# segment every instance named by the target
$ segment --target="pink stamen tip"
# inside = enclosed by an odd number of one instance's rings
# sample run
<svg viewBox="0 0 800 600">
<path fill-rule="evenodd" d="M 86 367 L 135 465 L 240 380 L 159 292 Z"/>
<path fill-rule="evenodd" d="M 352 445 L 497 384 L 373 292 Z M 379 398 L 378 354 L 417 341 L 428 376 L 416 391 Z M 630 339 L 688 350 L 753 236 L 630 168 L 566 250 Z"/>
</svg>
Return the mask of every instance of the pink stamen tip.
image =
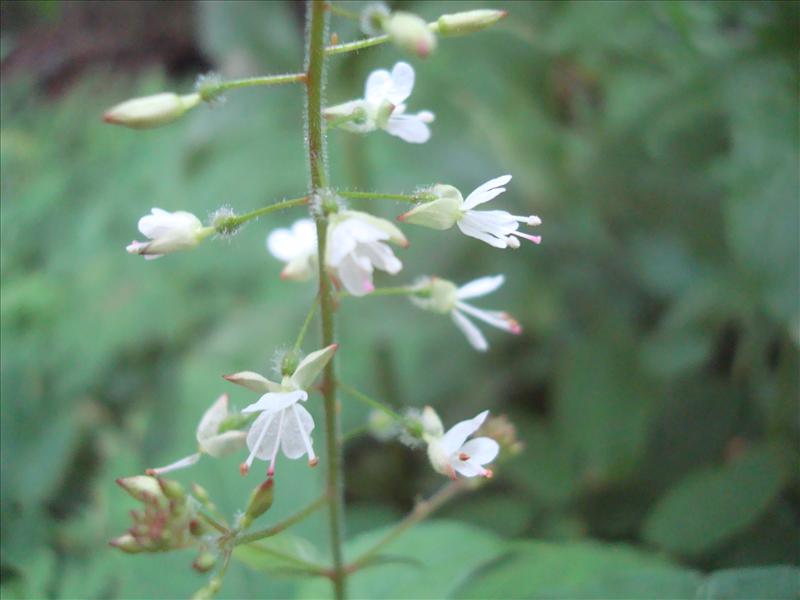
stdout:
<svg viewBox="0 0 800 600">
<path fill-rule="evenodd" d="M 271 465 L 268 470 L 267 472 L 267 476 L 270 478 L 272 478 L 274 476 L 275 470 L 274 466 Z"/>
<path fill-rule="evenodd" d="M 157 469 L 149 468 L 145 470 L 145 474 L 149 476 L 153 476 L 157 475 Z"/>
<path fill-rule="evenodd" d="M 309 466 L 313 468 L 314 467 L 319 463 L 319 460 L 316 456 L 308 461 Z"/>
<path fill-rule="evenodd" d="M 470 459 L 470 456 L 467 454 L 462 452 L 462 453 L 459 454 L 459 460 L 464 461 L 466 461 Z"/>
<path fill-rule="evenodd" d="M 515 231 L 511 233 L 514 235 L 526 239 L 536 244 L 541 244 L 541 236 L 535 236 Z"/>
<path fill-rule="evenodd" d="M 495 475 L 491 469 L 485 469 L 483 475 L 485 478 L 490 479 Z"/>
<path fill-rule="evenodd" d="M 406 220 L 408 213 L 404 213 L 396 217 L 396 220 L 402 222 L 403 222 Z"/>
<path fill-rule="evenodd" d="M 241 463 L 239 467 L 240 474 L 241 476 L 245 476 L 249 473 L 250 467 L 245 463 Z"/>
</svg>

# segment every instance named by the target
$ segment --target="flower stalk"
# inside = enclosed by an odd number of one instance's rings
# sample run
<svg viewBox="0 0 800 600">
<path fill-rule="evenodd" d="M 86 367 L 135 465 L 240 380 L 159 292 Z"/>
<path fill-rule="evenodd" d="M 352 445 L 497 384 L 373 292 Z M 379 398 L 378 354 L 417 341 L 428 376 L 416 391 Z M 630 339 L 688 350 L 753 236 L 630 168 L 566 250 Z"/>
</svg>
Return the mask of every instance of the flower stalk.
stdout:
<svg viewBox="0 0 800 600">
<path fill-rule="evenodd" d="M 323 0 L 309 0 L 308 7 L 306 62 L 307 70 L 305 79 L 307 96 L 306 113 L 308 132 L 307 148 L 311 183 L 310 196 L 317 197 L 327 185 L 327 170 L 325 150 L 325 126 L 322 110 L 322 101 L 324 86 L 325 39 L 327 22 L 327 3 Z M 344 489 L 342 475 L 342 449 L 339 418 L 337 408 L 334 363 L 332 359 L 324 368 L 322 388 L 324 402 L 327 460 L 326 493 L 329 509 L 329 522 L 332 563 L 332 581 L 336 599 L 345 599 L 346 581 L 342 548 L 344 536 Z M 325 270 L 327 214 L 316 214 L 319 297 L 323 346 L 335 344 L 334 319 L 334 310 L 330 279 Z"/>
</svg>

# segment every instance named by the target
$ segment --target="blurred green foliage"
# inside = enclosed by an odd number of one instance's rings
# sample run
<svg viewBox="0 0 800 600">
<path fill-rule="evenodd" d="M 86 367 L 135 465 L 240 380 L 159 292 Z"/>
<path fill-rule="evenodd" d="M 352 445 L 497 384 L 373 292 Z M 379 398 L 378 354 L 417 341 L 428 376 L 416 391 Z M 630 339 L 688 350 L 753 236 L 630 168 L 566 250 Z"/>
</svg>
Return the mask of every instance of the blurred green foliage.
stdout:
<svg viewBox="0 0 800 600">
<path fill-rule="evenodd" d="M 332 131 L 329 146 L 336 186 L 409 192 L 421 183 L 448 182 L 466 191 L 505 171 L 514 174 L 503 207 L 543 217 L 543 245 L 500 253 L 453 232 L 410 230 L 401 282 L 428 272 L 462 282 L 485 274 L 507 273 L 508 283 L 491 301 L 518 317 L 526 333 L 517 339 L 492 331 L 490 354 L 476 355 L 446 319 L 420 312 L 402 299 L 365 299 L 341 305 L 341 378 L 400 405 L 434 405 L 450 424 L 487 408 L 512 418 L 527 449 L 479 492 L 460 499 L 386 549 L 397 560 L 357 574 L 351 586 L 356 597 L 605 597 L 798 598 L 800 487 L 798 479 L 799 210 L 797 93 L 800 10 L 795 2 L 505 3 L 511 15 L 492 32 L 442 41 L 435 57 L 416 65 L 418 82 L 409 108 L 436 111 L 433 140 L 421 148 L 378 133 L 363 139 Z M 231 92 L 226 104 L 157 131 L 134 132 L 101 125 L 102 110 L 126 97 L 191 86 L 153 73 L 132 82 L 113 72 L 86 77 L 58 100 L 43 97 L 29 81 L 9 80 L 2 86 L 2 406 L 2 588 L 4 597 L 184 597 L 206 580 L 190 570 L 191 554 L 124 557 L 104 544 L 127 527 L 128 499 L 113 480 L 190 453 L 197 418 L 223 390 L 241 407 L 251 398 L 221 381 L 220 374 L 243 369 L 268 371 L 277 350 L 291 344 L 314 292 L 310 286 L 284 284 L 264 247 L 265 232 L 300 215 L 280 215 L 248 225 L 240 235 L 151 263 L 124 254 L 138 218 L 154 206 L 205 214 L 224 204 L 243 212 L 280 198 L 299 196 L 306 186 L 299 87 Z M 197 3 L 200 42 L 223 74 L 296 71 L 302 56 L 301 22 L 288 3 Z M 347 445 L 350 551 L 356 551 L 438 484 L 423 454 L 361 437 Z M 221 597 L 320 597 L 326 586 L 271 574 L 274 566 L 251 558 L 230 568 Z M 331 60 L 329 102 L 360 96 L 365 74 L 406 57 L 390 46 Z M 179 479 L 201 481 L 228 515 L 240 508 L 255 480 L 239 478 L 236 460 L 205 460 Z M 263 522 L 279 519 L 315 498 L 323 472 L 284 460 L 279 463 L 275 505 Z M 281 542 L 326 554 L 324 518 L 315 515 Z M 478 4 L 421 2 L 402 5 L 428 18 Z M 344 401 L 345 432 L 365 423 L 364 408 Z M 335 21 L 342 40 L 356 36 L 354 25 Z M 401 212 L 391 205 L 378 208 L 385 217 Z"/>
</svg>

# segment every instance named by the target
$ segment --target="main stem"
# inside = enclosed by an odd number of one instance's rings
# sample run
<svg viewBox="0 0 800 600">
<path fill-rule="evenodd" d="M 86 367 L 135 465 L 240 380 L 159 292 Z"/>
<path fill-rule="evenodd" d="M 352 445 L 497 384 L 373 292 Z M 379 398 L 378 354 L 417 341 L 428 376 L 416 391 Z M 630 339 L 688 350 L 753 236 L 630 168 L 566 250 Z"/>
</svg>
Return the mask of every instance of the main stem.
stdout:
<svg viewBox="0 0 800 600">
<path fill-rule="evenodd" d="M 307 7 L 309 17 L 307 21 L 306 74 L 308 140 L 307 144 L 311 185 L 310 195 L 312 199 L 317 198 L 327 185 L 327 171 L 325 147 L 324 122 L 322 114 L 322 99 L 324 87 L 325 36 L 327 12 L 325 0 L 309 0 Z M 324 400 L 327 460 L 326 493 L 329 504 L 330 538 L 332 561 L 332 581 L 336 599 L 344 599 L 346 574 L 343 562 L 342 546 L 344 534 L 344 490 L 342 474 L 342 447 L 336 397 L 336 384 L 333 358 L 324 369 L 322 391 Z M 335 343 L 333 302 L 330 282 L 325 269 L 327 218 L 319 201 L 315 217 L 318 244 L 319 296 L 322 331 L 322 345 L 327 346 Z"/>
</svg>

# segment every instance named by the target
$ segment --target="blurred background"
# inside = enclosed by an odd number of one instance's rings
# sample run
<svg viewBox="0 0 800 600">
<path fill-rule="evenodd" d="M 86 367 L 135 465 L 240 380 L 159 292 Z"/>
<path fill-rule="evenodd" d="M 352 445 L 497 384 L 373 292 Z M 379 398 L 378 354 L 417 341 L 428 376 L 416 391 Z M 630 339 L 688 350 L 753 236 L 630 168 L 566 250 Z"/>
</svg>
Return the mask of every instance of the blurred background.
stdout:
<svg viewBox="0 0 800 600">
<path fill-rule="evenodd" d="M 510 16 L 488 32 L 442 40 L 434 57 L 422 62 L 389 45 L 330 59 L 328 102 L 337 103 L 361 96 L 367 73 L 408 59 L 418 74 L 408 110 L 434 110 L 433 139 L 418 147 L 379 132 L 364 138 L 333 130 L 328 140 L 334 185 L 351 189 L 412 192 L 418 185 L 446 182 L 466 192 L 507 171 L 515 177 L 496 207 L 543 217 L 541 246 L 501 252 L 460 234 L 408 227 L 403 273 L 375 283 L 396 286 L 430 273 L 462 283 L 483 275 L 506 273 L 506 286 L 477 304 L 514 313 L 525 330 L 519 338 L 489 329 L 490 353 L 476 354 L 447 318 L 421 311 L 402 297 L 346 301 L 340 306 L 340 378 L 399 407 L 433 405 L 448 426 L 486 409 L 509 417 L 526 449 L 477 492 L 456 500 L 390 551 L 419 561 L 375 567 L 352 585 L 359 597 L 798 597 L 800 486 L 798 479 L 799 207 L 798 76 L 800 5 L 794 2 L 393 2 L 426 18 L 490 4 Z M 305 192 L 301 85 L 232 91 L 222 107 L 200 107 L 170 126 L 143 132 L 103 125 L 102 111 L 124 99 L 163 91 L 189 92 L 197 75 L 213 70 L 227 77 L 298 71 L 302 60 L 303 5 L 298 2 L 2 2 L 0 49 L 2 72 L 2 453 L 2 591 L 5 598 L 185 598 L 207 580 L 191 570 L 192 552 L 128 556 L 106 546 L 127 528 L 134 503 L 113 481 L 193 452 L 196 422 L 215 398 L 226 390 L 237 408 L 254 398 L 219 377 L 241 369 L 270 373 L 277 351 L 291 345 L 314 293 L 313 285 L 281 282 L 280 264 L 265 251 L 265 234 L 302 216 L 302 210 L 249 223 L 239 235 L 151 263 L 124 253 L 139 218 L 154 207 L 206 215 L 223 205 L 243 212 Z M 369 411 L 342 395 L 346 448 L 349 539 L 394 522 L 442 483 L 422 452 L 357 434 Z M 240 478 L 237 457 L 203 461 L 174 478 L 204 485 L 227 515 L 233 515 L 259 478 Z M 220 597 L 318 597 L 326 587 L 233 564 Z M 275 503 L 264 525 L 291 513 L 319 494 L 324 469 L 280 458 Z M 327 523 L 317 515 L 295 530 L 326 555 Z M 357 24 L 335 16 L 331 27 L 344 41 L 358 37 Z M 390 219 L 406 208 L 386 201 L 372 207 Z M 304 349 L 317 349 L 316 323 Z M 321 403 L 312 396 L 308 408 L 318 417 Z"/>
</svg>

